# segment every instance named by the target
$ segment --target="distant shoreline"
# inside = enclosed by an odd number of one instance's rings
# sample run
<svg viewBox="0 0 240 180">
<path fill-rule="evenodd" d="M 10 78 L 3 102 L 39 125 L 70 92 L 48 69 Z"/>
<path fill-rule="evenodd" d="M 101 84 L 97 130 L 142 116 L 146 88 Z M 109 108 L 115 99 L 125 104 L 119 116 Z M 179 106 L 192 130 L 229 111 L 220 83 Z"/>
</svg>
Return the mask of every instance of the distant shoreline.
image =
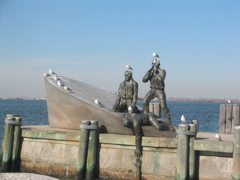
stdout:
<svg viewBox="0 0 240 180">
<path fill-rule="evenodd" d="M 240 103 L 240 99 L 228 99 L 218 98 L 220 99 L 216 98 L 167 98 L 167 102 L 212 102 L 225 103 L 229 103 L 228 100 L 232 101 L 230 102 L 233 103 Z M 139 98 L 139 101 L 142 101 L 143 99 L 144 98 Z M 159 101 L 157 100 L 152 100 L 155 101 Z"/>
<path fill-rule="evenodd" d="M 167 98 L 167 102 L 213 102 L 224 103 L 228 103 L 228 99 L 229 101 L 230 99 L 231 103 L 240 103 L 240 99 L 232 99 L 216 98 Z M 0 98 L 0 100 L 46 100 L 46 98 L 45 97 L 35 98 L 31 98 L 26 97 L 22 98 Z M 138 101 L 142 101 L 144 99 L 142 98 L 138 98 Z M 157 99 L 155 99 L 151 101 L 155 102 L 153 101 L 158 101 Z"/>
</svg>

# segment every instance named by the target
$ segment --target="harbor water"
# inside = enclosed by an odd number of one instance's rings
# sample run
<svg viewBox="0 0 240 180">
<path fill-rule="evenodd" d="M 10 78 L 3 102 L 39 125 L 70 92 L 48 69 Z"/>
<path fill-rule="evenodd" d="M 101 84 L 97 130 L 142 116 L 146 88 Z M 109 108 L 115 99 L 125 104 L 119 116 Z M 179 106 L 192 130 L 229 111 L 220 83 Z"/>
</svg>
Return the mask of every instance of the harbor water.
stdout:
<svg viewBox="0 0 240 180">
<path fill-rule="evenodd" d="M 199 130 L 203 132 L 218 132 L 219 126 L 219 118 L 220 104 L 223 103 L 205 102 L 168 102 L 167 104 L 171 114 L 172 123 L 176 126 L 181 123 L 180 119 L 183 114 L 189 123 L 193 120 L 199 120 L 200 128 Z M 4 130 L 5 123 L 5 119 L 7 114 L 19 114 L 22 118 L 22 125 L 47 125 L 48 123 L 47 104 L 45 100 L 24 100 L 20 99 L 16 100 L 10 99 L 1 99 L 0 102 L 0 145 L 1 147 Z M 138 102 L 138 105 L 142 106 L 142 102 Z M 164 118 L 164 115 L 161 116 Z"/>
</svg>

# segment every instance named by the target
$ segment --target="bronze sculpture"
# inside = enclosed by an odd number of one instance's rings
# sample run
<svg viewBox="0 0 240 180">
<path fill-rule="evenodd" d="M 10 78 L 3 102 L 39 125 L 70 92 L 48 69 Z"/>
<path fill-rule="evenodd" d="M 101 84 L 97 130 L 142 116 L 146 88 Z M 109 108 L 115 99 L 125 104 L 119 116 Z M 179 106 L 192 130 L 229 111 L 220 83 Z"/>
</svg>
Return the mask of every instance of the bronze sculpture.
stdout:
<svg viewBox="0 0 240 180">
<path fill-rule="evenodd" d="M 149 81 L 150 81 L 150 86 L 151 90 L 146 94 L 143 100 L 143 108 L 145 113 L 149 112 L 149 102 L 156 97 L 158 98 L 161 108 L 162 108 L 167 121 L 170 123 L 171 121 L 170 112 L 167 106 L 166 102 L 166 98 L 165 91 L 164 92 L 165 85 L 164 81 L 166 76 L 166 72 L 165 70 L 160 68 L 160 60 L 158 59 L 153 59 L 152 62 L 152 66 L 150 70 L 149 69 L 143 78 L 142 81 L 145 83 Z"/>
<path fill-rule="evenodd" d="M 139 113 L 139 111 L 136 105 L 138 96 L 138 84 L 132 77 L 132 72 L 129 70 L 128 70 L 124 72 L 125 80 L 120 84 L 116 101 L 114 105 L 112 110 L 115 112 L 122 112 L 127 111 L 129 106 L 131 107 L 133 112 L 135 113 Z"/>
</svg>

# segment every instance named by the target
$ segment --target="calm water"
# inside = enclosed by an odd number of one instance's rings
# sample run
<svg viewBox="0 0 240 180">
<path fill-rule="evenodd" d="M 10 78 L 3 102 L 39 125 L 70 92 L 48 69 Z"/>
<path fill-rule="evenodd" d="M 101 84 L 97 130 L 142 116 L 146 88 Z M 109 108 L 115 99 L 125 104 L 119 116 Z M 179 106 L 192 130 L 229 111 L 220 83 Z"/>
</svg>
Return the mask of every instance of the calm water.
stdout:
<svg viewBox="0 0 240 180">
<path fill-rule="evenodd" d="M 200 131 L 209 132 L 218 132 L 219 124 L 218 126 L 219 117 L 220 103 L 204 102 L 168 102 L 168 107 L 170 111 L 172 119 L 172 123 L 176 126 L 181 123 L 180 119 L 183 114 L 189 123 L 192 119 L 199 120 L 200 127 Z M 2 140 L 6 114 L 17 114 L 21 116 L 23 125 L 33 125 L 48 124 L 47 106 L 45 100 L 0 100 L 0 147 Z M 141 101 L 137 103 L 141 106 Z"/>
</svg>

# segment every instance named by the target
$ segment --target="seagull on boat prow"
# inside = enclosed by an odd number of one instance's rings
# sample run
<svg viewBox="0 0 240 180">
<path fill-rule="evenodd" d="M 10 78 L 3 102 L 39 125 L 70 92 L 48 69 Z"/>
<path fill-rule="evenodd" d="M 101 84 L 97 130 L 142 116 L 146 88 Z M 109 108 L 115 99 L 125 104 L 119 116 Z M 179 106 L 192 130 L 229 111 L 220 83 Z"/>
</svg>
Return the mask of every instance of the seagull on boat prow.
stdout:
<svg viewBox="0 0 240 180">
<path fill-rule="evenodd" d="M 187 123 L 186 119 L 185 118 L 183 114 L 181 117 L 181 121 L 185 123 Z"/>
<path fill-rule="evenodd" d="M 220 142 L 222 140 L 220 135 L 217 133 L 215 136 L 215 138 L 219 140 Z"/>
<path fill-rule="evenodd" d="M 127 64 L 126 63 L 126 68 L 129 69 L 133 70 L 131 66 Z"/>
<path fill-rule="evenodd" d="M 152 53 L 153 57 L 159 58 L 159 55 L 156 53 L 154 52 Z"/>
<path fill-rule="evenodd" d="M 95 104 L 101 107 L 102 107 L 102 105 L 96 98 L 95 100 Z"/>
<path fill-rule="evenodd" d="M 50 75 L 46 73 L 44 73 L 44 77 L 49 77 Z"/>
<path fill-rule="evenodd" d="M 52 75 L 56 74 L 57 73 L 53 72 L 50 68 L 49 70 L 49 74 Z"/>
</svg>

